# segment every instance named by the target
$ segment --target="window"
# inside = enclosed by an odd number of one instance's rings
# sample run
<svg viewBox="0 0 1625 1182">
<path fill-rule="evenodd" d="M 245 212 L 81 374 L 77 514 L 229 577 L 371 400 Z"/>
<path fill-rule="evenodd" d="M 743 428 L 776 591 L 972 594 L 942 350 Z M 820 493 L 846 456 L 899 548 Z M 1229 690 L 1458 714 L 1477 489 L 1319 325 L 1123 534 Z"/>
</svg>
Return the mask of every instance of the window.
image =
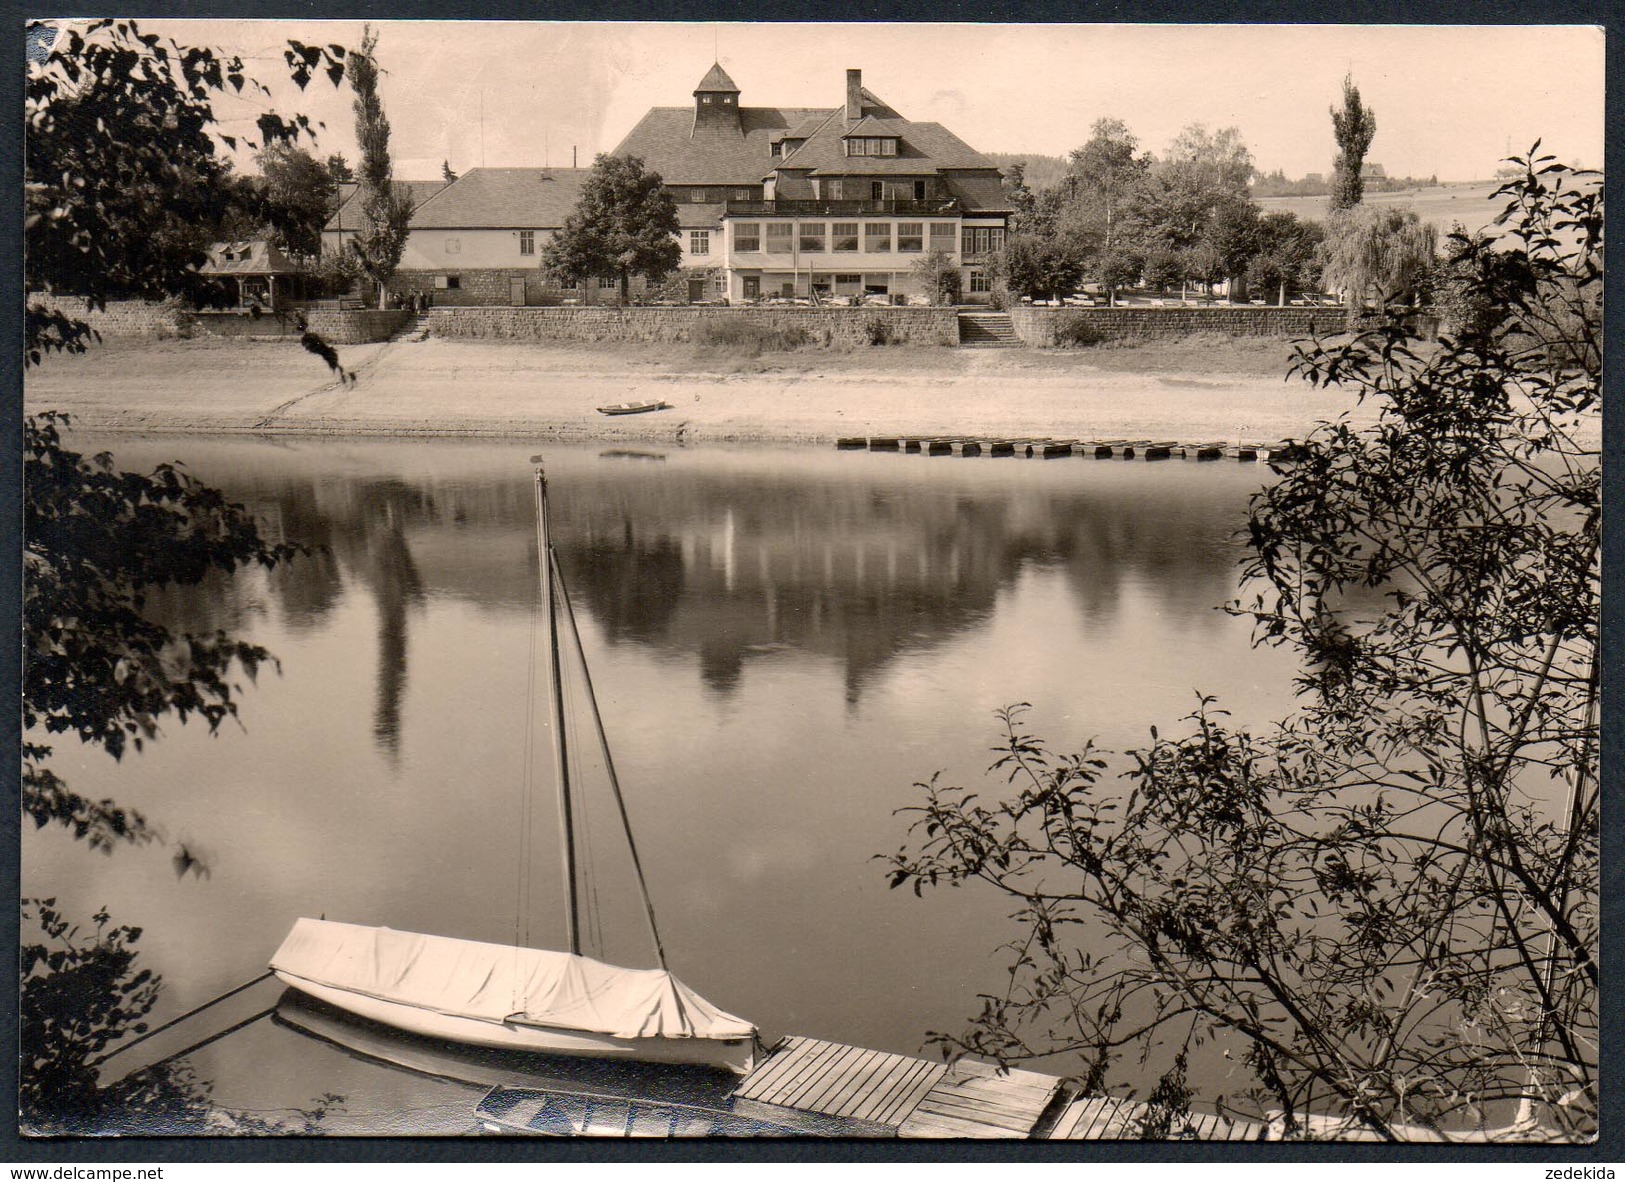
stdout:
<svg viewBox="0 0 1625 1182">
<path fill-rule="evenodd" d="M 884 199 L 884 184 L 880 181 L 872 181 L 870 187 L 870 199 L 876 201 L 880 201 Z"/>
<path fill-rule="evenodd" d="M 991 292 L 991 283 L 988 273 L 979 269 L 974 269 L 969 272 L 968 289 L 972 294 Z"/>
<path fill-rule="evenodd" d="M 964 227 L 961 239 L 962 253 L 967 256 L 982 255 L 1003 249 L 1005 230 L 1001 227 Z"/>
<path fill-rule="evenodd" d="M 761 242 L 760 238 L 761 228 L 760 223 L 734 223 L 734 249 L 739 252 L 746 253 L 754 253 L 761 251 Z"/>
<path fill-rule="evenodd" d="M 789 221 L 781 223 L 768 223 L 766 227 L 767 233 L 767 253 L 791 253 L 794 227 Z"/>
<path fill-rule="evenodd" d="M 707 190 L 703 188 L 692 188 L 689 193 L 689 199 L 690 203 L 705 203 L 707 200 Z"/>
<path fill-rule="evenodd" d="M 523 256 L 535 255 L 535 231 L 519 231 L 519 253 Z"/>
<path fill-rule="evenodd" d="M 732 192 L 732 199 L 738 201 L 748 201 L 753 199 L 754 195 L 753 189 L 734 189 Z"/>
<path fill-rule="evenodd" d="M 709 240 L 710 232 L 706 230 L 690 230 L 690 255 L 709 255 Z"/>
<path fill-rule="evenodd" d="M 816 253 L 825 251 L 826 231 L 826 223 L 798 223 L 799 249 L 803 252 Z"/>
<path fill-rule="evenodd" d="M 434 284 L 436 288 L 444 290 L 449 289 L 453 290 L 460 289 L 460 276 L 442 274 L 435 277 Z"/>
<path fill-rule="evenodd" d="M 600 277 L 598 280 L 598 287 L 600 291 L 609 290 L 615 290 L 617 286 L 617 279 L 614 277 Z"/>
<path fill-rule="evenodd" d="M 897 227 L 898 235 L 898 252 L 903 253 L 919 253 L 923 251 L 923 240 L 924 224 L 919 222 L 900 222 Z"/>
<path fill-rule="evenodd" d="M 891 223 L 866 223 L 864 228 L 865 250 L 872 253 L 878 252 L 882 253 L 891 251 Z"/>
<path fill-rule="evenodd" d="M 709 95 L 704 95 L 700 97 L 703 105 L 710 105 L 712 101 L 712 97 Z"/>
<path fill-rule="evenodd" d="M 914 200 L 919 201 L 923 201 L 927 199 L 927 182 L 924 180 L 915 180 L 913 183 L 914 195 Z"/>
<path fill-rule="evenodd" d="M 580 290 L 580 284 L 578 280 L 572 277 L 567 277 L 562 279 L 559 286 L 562 291 L 573 292 Z"/>
<path fill-rule="evenodd" d="M 727 291 L 727 274 L 723 271 L 719 271 L 711 278 L 711 289 L 714 294 L 719 295 L 726 295 Z"/>
<path fill-rule="evenodd" d="M 454 237 L 448 237 L 445 241 L 445 252 L 449 254 L 455 254 L 460 253 L 460 238 Z"/>
<path fill-rule="evenodd" d="M 783 141 L 777 141 L 770 144 L 770 152 L 771 156 L 776 157 L 782 156 L 783 146 Z"/>
<path fill-rule="evenodd" d="M 953 254 L 955 247 L 955 224 L 950 222 L 930 223 L 930 250 L 949 254 Z"/>
<path fill-rule="evenodd" d="M 731 105 L 733 102 L 733 97 L 726 95 L 722 97 L 722 105 Z"/>
<path fill-rule="evenodd" d="M 834 252 L 856 252 L 859 248 L 859 230 L 858 223 L 843 223 L 833 223 L 832 229 L 833 247 Z"/>
</svg>

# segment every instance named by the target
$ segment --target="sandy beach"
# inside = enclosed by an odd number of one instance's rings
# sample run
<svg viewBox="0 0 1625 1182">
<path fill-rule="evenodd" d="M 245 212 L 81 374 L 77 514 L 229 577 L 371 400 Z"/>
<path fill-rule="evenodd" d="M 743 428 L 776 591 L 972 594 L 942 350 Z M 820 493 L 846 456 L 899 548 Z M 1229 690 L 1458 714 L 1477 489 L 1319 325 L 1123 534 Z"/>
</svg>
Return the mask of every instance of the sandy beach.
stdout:
<svg viewBox="0 0 1625 1182">
<path fill-rule="evenodd" d="M 1264 441 L 1304 435 L 1317 421 L 1361 410 L 1342 391 L 1322 391 L 1285 377 L 1289 347 L 1285 342 L 1207 342 L 1096 351 L 905 349 L 709 357 L 686 348 L 609 350 L 432 338 L 343 348 L 342 361 L 358 379 L 341 385 L 317 359 L 289 344 L 220 341 L 110 342 L 78 357 L 50 357 L 25 379 L 25 409 L 66 411 L 78 426 L 108 430 L 270 434 L 504 436 L 606 440 L 831 442 L 841 437 L 883 434 L 941 434 Z M 601 404 L 663 399 L 671 409 L 613 418 L 596 412 Z"/>
</svg>

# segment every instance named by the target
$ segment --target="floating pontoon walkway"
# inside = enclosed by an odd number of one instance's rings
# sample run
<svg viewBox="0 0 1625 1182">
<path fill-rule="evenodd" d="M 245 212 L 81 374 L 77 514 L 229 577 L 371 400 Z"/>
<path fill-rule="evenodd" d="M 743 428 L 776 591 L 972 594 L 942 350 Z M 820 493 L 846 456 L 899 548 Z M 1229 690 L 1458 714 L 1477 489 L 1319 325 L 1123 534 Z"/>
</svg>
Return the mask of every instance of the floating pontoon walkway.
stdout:
<svg viewBox="0 0 1625 1182">
<path fill-rule="evenodd" d="M 1178 458 L 1206 461 L 1228 458 L 1240 461 L 1289 462 L 1301 453 L 1301 445 L 1289 439 L 1273 442 L 1251 442 L 1040 438 L 1011 438 L 980 436 L 909 436 L 844 437 L 837 440 L 837 449 L 965 457 L 985 456 L 994 457 L 1129 459 L 1156 460 Z"/>
</svg>

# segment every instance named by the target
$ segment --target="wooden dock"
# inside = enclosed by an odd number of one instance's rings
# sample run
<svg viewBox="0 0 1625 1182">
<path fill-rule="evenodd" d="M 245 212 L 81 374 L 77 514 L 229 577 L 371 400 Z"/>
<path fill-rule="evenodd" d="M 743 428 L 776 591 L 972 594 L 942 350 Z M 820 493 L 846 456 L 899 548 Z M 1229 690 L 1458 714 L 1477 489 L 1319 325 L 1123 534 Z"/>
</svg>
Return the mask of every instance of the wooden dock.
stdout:
<svg viewBox="0 0 1625 1182">
<path fill-rule="evenodd" d="M 992 436 L 875 436 L 838 438 L 837 449 L 963 457 L 986 456 L 996 457 L 1019 456 L 1050 459 L 1073 457 L 1153 461 L 1174 458 L 1208 461 L 1223 457 L 1281 465 L 1292 462 L 1302 455 L 1302 445 L 1290 439 L 1273 442 L 1186 442 L 1174 440 L 1089 440 L 1046 438 L 1016 439 Z"/>
<path fill-rule="evenodd" d="M 1061 1113 L 1049 1133 L 1049 1140 L 1138 1140 L 1143 1138 L 1149 1109 L 1147 1104 L 1118 1097 L 1086 1097 L 1072 1100 Z M 1263 1123 L 1240 1120 L 1213 1113 L 1193 1114 L 1169 1130 L 1168 1140 L 1253 1141 L 1266 1139 L 1269 1127 Z"/>
</svg>

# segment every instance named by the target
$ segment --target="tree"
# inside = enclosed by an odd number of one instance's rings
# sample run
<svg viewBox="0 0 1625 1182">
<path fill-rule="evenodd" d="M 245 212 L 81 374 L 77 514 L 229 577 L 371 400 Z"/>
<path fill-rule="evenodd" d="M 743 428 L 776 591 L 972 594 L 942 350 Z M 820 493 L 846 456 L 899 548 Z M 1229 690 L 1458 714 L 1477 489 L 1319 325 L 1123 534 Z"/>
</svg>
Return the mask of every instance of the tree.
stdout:
<svg viewBox="0 0 1625 1182">
<path fill-rule="evenodd" d="M 1343 81 L 1343 109 L 1330 108 L 1330 113 L 1338 151 L 1335 158 L 1330 207 L 1332 211 L 1351 208 L 1361 203 L 1364 189 L 1362 173 L 1365 155 L 1374 136 L 1376 125 L 1374 113 L 1362 104 L 1359 91 L 1349 74 Z"/>
<path fill-rule="evenodd" d="M 1274 212 L 1258 218 L 1255 252 L 1246 265 L 1246 279 L 1250 290 L 1275 293 L 1279 302 L 1284 304 L 1290 291 L 1312 290 L 1320 283 L 1319 249 L 1325 232 L 1319 222 L 1301 221 L 1291 212 Z"/>
<path fill-rule="evenodd" d="M 1079 179 L 1075 194 L 1080 198 L 1098 203 L 1103 224 L 1102 248 L 1110 251 L 1114 244 L 1114 230 L 1124 202 L 1142 188 L 1150 166 L 1150 156 L 1136 156 L 1138 142 L 1121 119 L 1107 117 L 1096 120 L 1091 129 L 1091 139 L 1070 154 L 1072 173 Z"/>
<path fill-rule="evenodd" d="M 339 188 L 326 163 L 317 160 L 307 149 L 282 143 L 263 148 L 258 157 L 266 218 L 272 243 L 296 257 L 312 261 L 320 256 L 322 230 L 333 209 Z"/>
<path fill-rule="evenodd" d="M 248 511 L 170 465 L 161 465 L 150 477 L 117 470 L 107 453 L 87 458 L 64 447 L 57 414 L 47 412 L 24 423 L 24 627 L 22 805 L 37 826 L 60 824 L 95 847 L 152 840 L 154 832 L 138 813 L 76 795 L 44 764 L 52 749 L 34 736 L 70 733 L 117 758 L 156 735 L 163 716 L 202 717 L 211 731 L 238 712 L 230 676 L 235 668 L 252 675 L 270 657 L 264 650 L 222 634 L 176 636 L 143 614 L 144 599 L 153 588 L 196 585 L 209 575 L 250 565 L 273 566 L 299 552 L 296 547 L 264 541 Z"/>
<path fill-rule="evenodd" d="M 1026 235 L 1014 235 L 1007 238 L 1005 248 L 993 257 L 992 268 L 995 276 L 1014 294 L 1031 298 L 1056 298 L 1075 289 L 1082 273 L 1081 265 L 1073 255 L 1052 240 L 1042 240 Z"/>
<path fill-rule="evenodd" d="M 1300 709 L 1266 731 L 1237 730 L 1207 698 L 1178 732 L 1122 759 L 1092 746 L 1061 756 L 1025 730 L 1021 706 L 1007 709 L 995 770 L 1006 784 L 993 799 L 933 779 L 924 785 L 910 844 L 890 858 L 892 886 L 989 885 L 1016 904 L 1009 982 L 960 1035 L 938 1036 L 948 1053 L 972 1051 L 1009 1063 L 1060 1051 L 1084 1056 L 1086 1084 L 1103 1087 L 1123 1053 L 1135 1045 L 1168 1063 L 1153 1135 L 1179 1120 L 1188 1056 L 1220 1044 L 1254 1075 L 1256 1099 L 1303 1135 L 1306 1115 L 1341 1113 L 1385 1139 L 1406 1139 L 1449 1127 L 1546 1128 L 1576 1140 L 1595 1134 L 1598 1072 L 1601 254 L 1602 181 L 1532 156 L 1500 193 L 1510 199 L 1500 240 L 1454 239 L 1465 280 L 1503 316 L 1426 350 L 1402 320 L 1301 347 L 1293 369 L 1318 385 L 1350 385 L 1380 411 L 1372 424 L 1324 423 L 1251 504 L 1239 615 L 1253 619 L 1257 643 L 1291 647 L 1302 659 Z"/>
<path fill-rule="evenodd" d="M 349 76 L 355 96 L 356 133 L 361 152 L 360 177 L 360 208 L 363 226 L 348 242 L 364 274 L 379 287 L 379 308 L 387 306 L 388 284 L 404 252 L 413 208 L 408 193 L 395 187 L 389 150 L 390 126 L 377 94 L 379 70 L 376 58 L 377 36 L 370 26 L 365 26 L 362 44 L 350 57 Z"/>
<path fill-rule="evenodd" d="M 344 156 L 339 153 L 333 153 L 326 158 L 325 165 L 335 186 L 347 183 L 354 183 L 355 179 L 354 172 Z"/>
<path fill-rule="evenodd" d="M 25 91 L 25 280 L 28 290 L 82 298 L 90 309 L 103 308 L 110 297 L 182 298 L 206 304 L 220 299 L 219 289 L 197 271 L 205 263 L 209 232 L 243 209 L 257 225 L 260 213 L 251 187 L 236 183 L 215 139 L 234 149 L 240 141 L 219 131 L 212 103 L 217 94 L 265 90 L 245 73 L 241 59 L 144 33 L 133 20 L 100 20 L 63 30 L 44 61 L 30 62 Z M 87 323 L 31 299 L 25 309 L 25 349 L 29 365 L 51 351 L 82 352 L 92 335 Z M 285 55 L 295 81 L 302 87 L 319 68 L 336 84 L 343 77 L 345 52 L 340 46 L 314 47 L 290 40 Z M 268 110 L 257 118 L 258 146 L 292 141 L 311 131 L 304 115 L 288 119 Z"/>
<path fill-rule="evenodd" d="M 658 173 L 646 171 L 640 158 L 597 155 L 575 209 L 566 217 L 563 227 L 544 249 L 541 266 L 557 279 L 570 285 L 596 278 L 617 277 L 621 303 L 630 301 L 630 277 L 637 273 L 655 285 L 677 268 L 681 258 L 676 208 Z"/>
<path fill-rule="evenodd" d="M 1432 225 L 1421 221 L 1414 211 L 1396 206 L 1371 207 L 1363 205 L 1337 211 L 1328 220 L 1321 252 L 1323 279 L 1328 288 L 1343 292 L 1352 316 L 1372 300 L 1382 308 L 1414 293 L 1430 274 L 1436 255 L 1436 234 Z"/>
<path fill-rule="evenodd" d="M 1015 219 L 1019 225 L 1019 219 L 1032 211 L 1036 197 L 1026 181 L 1026 162 L 1017 160 L 1011 163 L 1001 170 L 1001 183 L 1005 198 L 1010 204 Z"/>
<path fill-rule="evenodd" d="M 442 178 L 448 184 L 455 182 L 458 178 L 458 174 L 452 170 L 449 164 L 449 160 L 443 160 L 442 171 Z"/>
<path fill-rule="evenodd" d="M 910 269 L 913 276 L 923 292 L 928 294 L 933 303 L 944 305 L 957 304 L 961 296 L 962 276 L 959 266 L 951 256 L 941 251 L 930 251 L 913 263 Z"/>
</svg>

